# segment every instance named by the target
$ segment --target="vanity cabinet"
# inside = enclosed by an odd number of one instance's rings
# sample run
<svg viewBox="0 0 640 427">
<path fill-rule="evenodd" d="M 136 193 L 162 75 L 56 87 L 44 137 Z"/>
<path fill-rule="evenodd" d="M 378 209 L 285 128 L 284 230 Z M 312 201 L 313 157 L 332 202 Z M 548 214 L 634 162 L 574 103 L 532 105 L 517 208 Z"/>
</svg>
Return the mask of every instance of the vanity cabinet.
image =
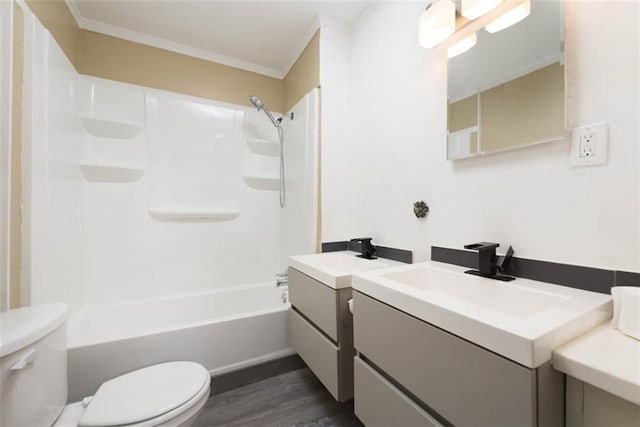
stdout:
<svg viewBox="0 0 640 427">
<path fill-rule="evenodd" d="M 348 302 L 352 295 L 351 288 L 334 289 L 311 277 L 289 266 L 288 272 L 290 307 L 288 314 L 288 335 L 289 343 L 329 391 L 336 400 L 345 401 L 353 398 L 353 358 L 355 354 L 353 342 L 352 316 L 348 308 Z"/>
<path fill-rule="evenodd" d="M 566 423 L 567 427 L 601 426 L 640 426 L 640 406 L 573 377 L 567 375 L 566 396 L 566 406 L 567 410 Z"/>
<path fill-rule="evenodd" d="M 355 413 L 367 425 L 386 424 L 381 414 L 393 425 L 472 425 L 513 426 L 562 425 L 564 421 L 564 375 L 551 369 L 549 362 L 536 369 L 530 369 L 467 341 L 354 290 L 354 345 L 358 354 L 355 360 Z"/>
</svg>

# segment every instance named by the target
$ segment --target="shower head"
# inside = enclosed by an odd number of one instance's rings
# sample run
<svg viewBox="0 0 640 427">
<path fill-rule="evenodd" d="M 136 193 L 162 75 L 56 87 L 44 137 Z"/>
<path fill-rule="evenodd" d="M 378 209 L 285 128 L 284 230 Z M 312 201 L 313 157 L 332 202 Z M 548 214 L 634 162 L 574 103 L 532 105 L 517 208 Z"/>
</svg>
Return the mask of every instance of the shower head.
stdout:
<svg viewBox="0 0 640 427">
<path fill-rule="evenodd" d="M 254 95 L 250 95 L 249 99 L 252 104 L 256 107 L 259 112 L 264 106 L 263 102 L 255 96 Z"/>
<path fill-rule="evenodd" d="M 254 95 L 250 95 L 249 98 L 250 102 L 256 107 L 258 111 L 263 110 L 267 116 L 268 116 L 272 123 L 275 127 L 280 127 L 280 123 L 282 122 L 282 118 L 275 119 L 270 111 L 264 103 Z"/>
</svg>

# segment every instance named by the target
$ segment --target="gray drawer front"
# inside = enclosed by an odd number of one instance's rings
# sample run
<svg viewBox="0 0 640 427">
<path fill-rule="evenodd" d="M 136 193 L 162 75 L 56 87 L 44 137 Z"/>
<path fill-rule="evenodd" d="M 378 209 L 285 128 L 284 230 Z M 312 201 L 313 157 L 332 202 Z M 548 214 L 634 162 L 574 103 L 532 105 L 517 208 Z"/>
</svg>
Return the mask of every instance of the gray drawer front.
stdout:
<svg viewBox="0 0 640 427">
<path fill-rule="evenodd" d="M 439 423 L 415 403 L 360 359 L 356 357 L 354 361 L 355 389 L 354 400 L 355 412 L 358 418 L 367 426 L 418 426 L 441 427 Z"/>
<path fill-rule="evenodd" d="M 323 331 L 336 342 L 338 341 L 337 310 L 337 302 L 336 291 L 316 280 L 304 274 L 293 268 L 289 267 L 288 271 L 289 289 L 289 293 L 291 304 L 293 305 Z"/>
<path fill-rule="evenodd" d="M 401 312 L 358 292 L 354 292 L 354 347 L 364 356 L 449 421 L 455 425 L 527 426 L 536 424 L 535 371 L 523 367 Z"/>
<path fill-rule="evenodd" d="M 337 401 L 339 399 L 338 378 L 338 348 L 318 331 L 301 316 L 291 308 L 288 310 L 288 333 L 289 345 L 294 348 L 299 355 L 330 392 Z"/>
</svg>

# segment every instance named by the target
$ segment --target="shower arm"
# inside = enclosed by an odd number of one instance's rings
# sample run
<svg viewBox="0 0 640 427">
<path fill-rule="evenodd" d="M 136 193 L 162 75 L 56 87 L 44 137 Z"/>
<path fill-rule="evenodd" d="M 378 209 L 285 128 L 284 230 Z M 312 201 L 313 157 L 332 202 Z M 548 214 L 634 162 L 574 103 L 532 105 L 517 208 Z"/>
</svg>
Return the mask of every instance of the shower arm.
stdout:
<svg viewBox="0 0 640 427">
<path fill-rule="evenodd" d="M 275 119 L 274 117 L 266 105 L 259 99 L 253 95 L 250 95 L 249 98 L 250 102 L 256 107 L 258 111 L 263 110 L 268 117 L 276 128 L 280 128 L 280 125 L 283 119 L 282 117 Z"/>
<path fill-rule="evenodd" d="M 262 109 L 269 118 L 275 127 L 280 127 L 282 120 L 283 120 L 281 116 L 277 119 L 274 118 L 274 117 L 266 105 L 263 105 Z"/>
</svg>

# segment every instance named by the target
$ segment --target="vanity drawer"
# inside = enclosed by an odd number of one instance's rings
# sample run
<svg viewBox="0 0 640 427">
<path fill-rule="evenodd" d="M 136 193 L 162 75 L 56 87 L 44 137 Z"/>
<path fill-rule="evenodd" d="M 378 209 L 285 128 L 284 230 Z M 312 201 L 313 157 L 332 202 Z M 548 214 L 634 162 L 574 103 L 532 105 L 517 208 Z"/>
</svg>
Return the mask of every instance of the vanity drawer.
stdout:
<svg viewBox="0 0 640 427">
<path fill-rule="evenodd" d="M 454 425 L 492 425 L 527 426 L 536 424 L 535 371 L 528 369 L 358 292 L 354 292 L 354 343 L 357 351 L 426 404 Z"/>
<path fill-rule="evenodd" d="M 442 425 L 373 369 L 356 356 L 354 360 L 354 375 L 355 379 L 354 400 L 355 412 L 358 418 L 367 426 L 418 426 L 441 427 Z"/>
<path fill-rule="evenodd" d="M 289 293 L 291 304 L 294 306 L 325 333 L 336 342 L 338 341 L 337 306 L 337 292 L 326 285 L 304 274 L 293 268 L 289 267 L 288 271 Z"/>
<path fill-rule="evenodd" d="M 288 323 L 287 321 L 289 345 L 294 348 L 299 355 L 330 392 L 336 400 L 339 400 L 338 365 L 339 350 L 330 340 L 325 337 L 313 326 L 291 307 L 288 312 Z"/>
</svg>

